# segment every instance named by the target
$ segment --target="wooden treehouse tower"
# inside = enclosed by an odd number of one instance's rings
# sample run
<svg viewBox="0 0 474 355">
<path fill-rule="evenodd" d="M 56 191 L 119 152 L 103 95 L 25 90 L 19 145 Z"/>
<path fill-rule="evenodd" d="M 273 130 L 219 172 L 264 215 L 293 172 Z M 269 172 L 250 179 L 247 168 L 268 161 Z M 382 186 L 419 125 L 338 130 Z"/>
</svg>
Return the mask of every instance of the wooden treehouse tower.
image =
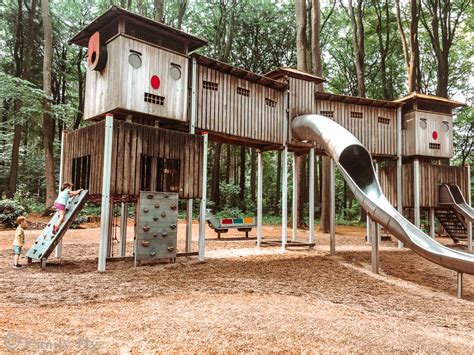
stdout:
<svg viewBox="0 0 474 355">
<path fill-rule="evenodd" d="M 313 142 L 299 142 L 293 139 L 290 128 L 293 119 L 300 114 L 319 114 L 332 119 L 353 133 L 368 149 L 378 164 L 384 164 L 379 170 L 383 189 L 397 209 L 412 208 L 419 217 L 420 208 L 438 208 L 438 182 L 456 184 L 467 194 L 466 168 L 443 165 L 453 155 L 452 140 L 452 109 L 461 105 L 452 101 L 416 94 L 395 101 L 377 100 L 318 92 L 316 87 L 325 79 L 290 68 L 278 68 L 263 76 L 195 53 L 206 41 L 184 32 L 127 11 L 113 5 L 106 13 L 96 19 L 69 41 L 74 44 L 88 48 L 84 119 L 90 123 L 87 127 L 64 133 L 61 174 L 63 181 L 71 180 L 77 188 L 88 189 L 92 198 L 102 203 L 99 271 L 104 271 L 107 257 L 111 257 L 111 224 L 114 204 L 120 203 L 122 208 L 120 256 L 125 256 L 127 203 L 138 204 L 137 211 L 138 224 L 147 230 L 146 215 L 155 206 L 174 206 L 172 212 L 162 211 L 169 226 L 177 227 L 169 218 L 177 216 L 177 203 L 150 203 L 155 198 L 187 199 L 186 256 L 191 254 L 193 199 L 200 199 L 199 259 L 203 261 L 205 248 L 207 153 L 208 140 L 257 148 L 257 243 L 262 242 L 263 151 L 282 150 L 282 248 L 287 246 L 287 222 L 288 152 L 296 155 L 309 154 L 310 204 L 310 245 L 314 244 L 314 154 L 326 154 Z M 150 255 L 173 258 L 177 254 L 174 241 L 158 244 L 136 230 L 141 258 Z M 334 162 L 331 174 L 331 191 L 334 196 Z M 335 240 L 335 226 L 333 217 L 331 228 L 331 240 Z M 298 187 L 294 181 L 293 210 L 295 205 Z M 174 251 L 161 250 L 159 245 L 173 247 Z M 296 240 L 296 222 L 294 218 L 293 236 Z M 336 209 L 333 198 L 330 209 Z M 162 236 L 160 231 L 151 236 Z"/>
</svg>

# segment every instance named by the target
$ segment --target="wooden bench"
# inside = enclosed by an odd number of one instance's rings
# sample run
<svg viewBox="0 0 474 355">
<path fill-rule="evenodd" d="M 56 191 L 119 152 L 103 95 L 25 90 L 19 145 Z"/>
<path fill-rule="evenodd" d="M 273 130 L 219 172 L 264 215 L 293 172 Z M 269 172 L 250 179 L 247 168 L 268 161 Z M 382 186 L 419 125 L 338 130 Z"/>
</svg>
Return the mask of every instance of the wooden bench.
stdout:
<svg viewBox="0 0 474 355">
<path fill-rule="evenodd" d="M 208 224 L 217 234 L 218 239 L 221 239 L 221 234 L 226 233 L 231 229 L 236 229 L 241 232 L 245 232 L 245 237 L 247 238 L 249 237 L 248 233 L 255 227 L 256 227 L 257 221 L 255 217 L 233 218 L 226 218 L 220 219 L 213 215 L 208 211 L 206 218 Z"/>
</svg>

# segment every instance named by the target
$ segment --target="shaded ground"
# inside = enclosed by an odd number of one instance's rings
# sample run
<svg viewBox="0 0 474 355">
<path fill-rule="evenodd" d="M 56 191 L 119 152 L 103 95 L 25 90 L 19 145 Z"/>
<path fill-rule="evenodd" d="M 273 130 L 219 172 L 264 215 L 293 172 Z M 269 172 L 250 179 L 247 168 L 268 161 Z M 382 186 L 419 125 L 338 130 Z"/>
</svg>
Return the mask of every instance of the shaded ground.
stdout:
<svg viewBox="0 0 474 355">
<path fill-rule="evenodd" d="M 301 249 L 282 254 L 279 247 L 263 248 L 264 255 L 259 255 L 255 248 L 255 240 L 218 241 L 211 230 L 208 234 L 207 248 L 209 257 L 205 263 L 198 263 L 195 258 L 180 258 L 176 264 L 163 264 L 134 268 L 132 261 L 108 262 L 108 273 L 97 274 L 95 258 L 98 250 L 98 229 L 71 230 L 65 238 L 62 259 L 51 263 L 46 270 L 41 271 L 36 263 L 22 270 L 11 269 L 11 231 L 0 231 L 0 351 L 23 350 L 47 350 L 66 351 L 89 350 L 133 352 L 148 351 L 207 351 L 211 352 L 260 351 L 374 351 L 474 352 L 474 342 L 471 336 L 474 329 L 474 277 L 465 276 L 465 300 L 455 299 L 456 285 L 455 273 L 427 262 L 408 250 L 397 250 L 395 242 L 383 242 L 381 250 L 381 276 L 370 273 L 370 247 L 364 243 L 364 228 L 340 226 L 337 232 L 337 257 L 329 257 L 329 236 L 317 233 L 315 250 Z M 280 227 L 265 226 L 264 236 L 275 238 L 281 235 Z M 30 244 L 39 231 L 27 231 L 27 239 Z M 132 234 L 129 230 L 128 254 L 132 249 Z M 184 235 L 184 224 L 179 225 L 179 235 Z M 300 239 L 306 239 L 307 232 L 300 231 Z M 242 237 L 242 232 L 224 238 Z M 440 239 L 450 245 L 450 240 Z M 185 241 L 180 240 L 181 250 Z M 195 236 L 198 226 L 194 225 Z"/>
</svg>

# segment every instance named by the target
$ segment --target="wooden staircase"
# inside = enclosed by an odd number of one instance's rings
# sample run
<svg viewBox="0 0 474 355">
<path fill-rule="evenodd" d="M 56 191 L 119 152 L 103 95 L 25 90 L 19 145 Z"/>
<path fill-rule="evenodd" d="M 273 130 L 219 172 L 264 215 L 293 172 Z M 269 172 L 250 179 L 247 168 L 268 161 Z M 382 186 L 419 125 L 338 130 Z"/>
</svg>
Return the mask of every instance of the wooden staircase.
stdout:
<svg viewBox="0 0 474 355">
<path fill-rule="evenodd" d="M 441 224 L 448 235 L 457 243 L 461 240 L 467 240 L 467 225 L 462 217 L 451 208 L 447 208 L 445 209 L 438 209 L 435 211 L 435 215 L 438 220 Z"/>
</svg>

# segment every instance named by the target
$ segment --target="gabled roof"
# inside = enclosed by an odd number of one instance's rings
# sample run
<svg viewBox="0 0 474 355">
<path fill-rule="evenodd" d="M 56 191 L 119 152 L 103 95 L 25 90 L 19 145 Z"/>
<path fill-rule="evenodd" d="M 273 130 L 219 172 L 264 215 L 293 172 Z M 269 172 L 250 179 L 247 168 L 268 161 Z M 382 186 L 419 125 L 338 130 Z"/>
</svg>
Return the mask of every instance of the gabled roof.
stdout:
<svg viewBox="0 0 474 355">
<path fill-rule="evenodd" d="M 212 69 L 249 81 L 278 90 L 284 90 L 287 88 L 287 84 L 279 81 L 274 80 L 265 76 L 259 75 L 241 68 L 235 67 L 229 64 L 195 53 L 190 56 L 196 58 L 197 63 Z"/>
<path fill-rule="evenodd" d="M 317 91 L 315 94 L 315 98 L 325 100 L 338 102 L 342 102 L 356 104 L 368 106 L 382 107 L 389 108 L 397 108 L 403 106 L 405 102 L 400 102 L 383 100 L 373 99 L 353 96 L 349 96 L 324 92 Z"/>
<path fill-rule="evenodd" d="M 317 84 L 325 82 L 325 79 L 322 78 L 309 73 L 292 68 L 286 67 L 279 67 L 265 74 L 265 76 L 273 79 L 277 80 L 283 77 L 287 76 L 303 80 L 315 82 Z"/>
<path fill-rule="evenodd" d="M 207 41 L 182 31 L 145 17 L 126 10 L 118 6 L 114 5 L 112 7 L 84 28 L 67 42 L 70 44 L 76 44 L 85 47 L 87 47 L 89 39 L 92 34 L 110 24 L 111 22 L 116 21 L 120 18 L 124 18 L 140 26 L 146 26 L 166 33 L 170 37 L 178 41 L 187 43 L 189 51 L 195 50 L 207 44 Z"/>
<path fill-rule="evenodd" d="M 407 102 L 419 100 L 427 102 L 431 102 L 448 106 L 452 108 L 467 106 L 467 104 L 465 103 L 460 102 L 441 97 L 430 95 L 414 92 L 412 92 L 412 93 L 404 97 L 403 97 L 393 101 L 398 102 L 402 102 L 407 103 Z"/>
</svg>

